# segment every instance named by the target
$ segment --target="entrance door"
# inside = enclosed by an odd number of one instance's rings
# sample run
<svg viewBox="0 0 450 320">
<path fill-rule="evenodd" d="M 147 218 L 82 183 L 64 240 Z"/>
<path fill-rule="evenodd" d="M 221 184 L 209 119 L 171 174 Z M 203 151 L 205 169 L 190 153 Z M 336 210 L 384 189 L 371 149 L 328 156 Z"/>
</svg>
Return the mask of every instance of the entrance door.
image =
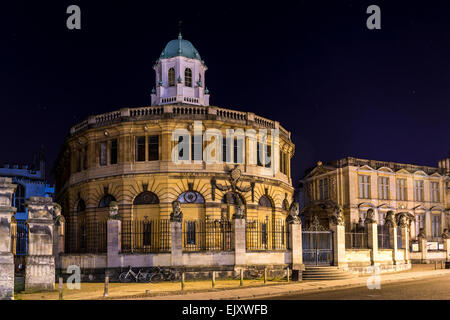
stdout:
<svg viewBox="0 0 450 320">
<path fill-rule="evenodd" d="M 306 265 L 313 265 L 317 266 L 322 265 L 333 265 L 333 238 L 332 231 L 302 231 L 303 262 Z"/>
</svg>

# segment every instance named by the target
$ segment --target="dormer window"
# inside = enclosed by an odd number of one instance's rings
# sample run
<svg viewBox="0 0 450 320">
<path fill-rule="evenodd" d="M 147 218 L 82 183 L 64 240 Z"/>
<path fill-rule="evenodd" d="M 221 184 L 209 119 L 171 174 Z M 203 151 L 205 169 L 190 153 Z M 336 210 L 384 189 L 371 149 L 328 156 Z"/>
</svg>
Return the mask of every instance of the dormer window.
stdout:
<svg viewBox="0 0 450 320">
<path fill-rule="evenodd" d="M 168 72 L 168 86 L 170 87 L 175 86 L 175 72 L 174 68 L 170 68 Z"/>
<path fill-rule="evenodd" d="M 190 68 L 186 68 L 185 71 L 185 86 L 188 87 L 192 87 L 192 70 Z"/>
</svg>

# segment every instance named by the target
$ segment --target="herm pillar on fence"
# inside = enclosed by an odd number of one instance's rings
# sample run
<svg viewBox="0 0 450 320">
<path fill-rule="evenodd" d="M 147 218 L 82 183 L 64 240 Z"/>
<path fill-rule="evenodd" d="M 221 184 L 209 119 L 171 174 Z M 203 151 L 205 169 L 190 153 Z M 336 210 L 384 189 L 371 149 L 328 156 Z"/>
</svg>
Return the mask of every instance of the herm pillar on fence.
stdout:
<svg viewBox="0 0 450 320">
<path fill-rule="evenodd" d="M 12 179 L 0 177 L 0 300 L 12 300 L 14 297 L 14 257 L 12 252 L 11 239 L 11 220 L 17 208 L 13 208 L 11 203 L 12 195 L 16 189 L 16 185 L 12 183 Z"/>
<path fill-rule="evenodd" d="M 235 271 L 243 269 L 246 263 L 246 220 L 243 212 L 242 205 L 238 204 L 236 211 L 233 215 L 232 220 L 232 244 L 234 251 L 234 267 Z"/>
<path fill-rule="evenodd" d="M 53 212 L 54 225 L 53 242 L 53 252 L 55 260 L 55 268 L 60 269 L 62 265 L 62 256 L 60 256 L 64 253 L 65 245 L 65 218 L 61 214 L 61 206 L 55 202 Z"/>
<path fill-rule="evenodd" d="M 419 243 L 419 250 L 421 253 L 421 261 L 422 263 L 426 263 L 427 259 L 427 250 L 428 252 L 427 245 L 427 241 L 425 233 L 423 228 L 422 227 L 419 231 L 418 237 Z"/>
<path fill-rule="evenodd" d="M 444 249 L 446 253 L 446 261 L 450 261 L 450 231 L 449 229 L 445 229 L 443 235 L 442 233 L 442 237 L 444 244 Z"/>
<path fill-rule="evenodd" d="M 366 229 L 368 240 L 368 247 L 370 250 L 371 265 L 375 266 L 379 265 L 378 258 L 378 233 L 377 224 L 374 215 L 374 210 L 370 208 L 371 209 L 368 209 L 365 217 L 364 224 Z"/>
<path fill-rule="evenodd" d="M 392 261 L 394 265 L 398 264 L 397 259 L 398 244 L 397 241 L 397 226 L 395 218 L 395 215 L 393 211 L 388 211 L 386 214 L 385 220 L 385 224 L 389 229 L 389 237 L 390 247 L 392 250 Z"/>
<path fill-rule="evenodd" d="M 121 265 L 120 263 L 119 254 L 121 251 L 121 233 L 122 223 L 121 218 L 118 211 L 118 205 L 116 201 L 111 201 L 109 205 L 109 216 L 107 222 L 107 272 L 104 276 L 109 276 L 109 270 L 117 267 Z"/>
<path fill-rule="evenodd" d="M 302 226 L 300 218 L 298 217 L 299 207 L 298 203 L 294 202 L 291 206 L 286 221 L 288 225 L 289 237 L 288 242 L 292 257 L 292 263 L 291 267 L 292 273 L 292 281 L 298 281 L 302 280 L 302 273 L 305 268 L 303 263 L 302 248 Z"/>
<path fill-rule="evenodd" d="M 25 270 L 25 291 L 52 291 L 55 287 L 55 261 L 53 252 L 54 228 L 54 209 L 56 205 L 51 198 L 45 197 L 30 197 L 26 204 L 29 216 L 27 221 L 29 232 L 29 239 L 28 252 L 26 257 Z"/>
<path fill-rule="evenodd" d="M 403 213 L 400 213 L 400 217 L 399 215 L 397 226 L 398 224 L 397 232 L 401 234 L 401 241 L 402 249 L 404 249 L 404 261 L 405 265 L 410 263 L 410 258 L 409 237 L 409 229 L 410 221 L 408 218 L 407 214 Z"/>
<path fill-rule="evenodd" d="M 183 240 L 182 235 L 183 237 L 182 230 L 182 221 L 183 215 L 181 209 L 181 204 L 178 200 L 172 201 L 172 211 L 170 215 L 171 229 L 171 266 L 183 266 L 183 259 L 182 244 Z"/>
<path fill-rule="evenodd" d="M 340 268 L 346 268 L 348 265 L 346 259 L 345 234 L 345 222 L 343 214 L 343 210 L 341 206 L 337 206 L 330 220 L 330 228 L 333 232 L 333 242 L 334 246 L 333 251 L 333 255 L 334 266 L 338 266 Z"/>
</svg>

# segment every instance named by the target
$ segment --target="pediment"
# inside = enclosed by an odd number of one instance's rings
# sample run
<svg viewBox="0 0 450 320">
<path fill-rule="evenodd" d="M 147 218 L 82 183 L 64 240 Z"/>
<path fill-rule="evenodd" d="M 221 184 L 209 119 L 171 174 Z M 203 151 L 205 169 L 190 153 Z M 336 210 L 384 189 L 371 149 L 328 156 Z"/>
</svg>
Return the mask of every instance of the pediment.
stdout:
<svg viewBox="0 0 450 320">
<path fill-rule="evenodd" d="M 424 177 L 428 176 L 425 172 L 421 170 L 418 170 L 414 172 L 414 175 L 426 176 Z"/>
</svg>

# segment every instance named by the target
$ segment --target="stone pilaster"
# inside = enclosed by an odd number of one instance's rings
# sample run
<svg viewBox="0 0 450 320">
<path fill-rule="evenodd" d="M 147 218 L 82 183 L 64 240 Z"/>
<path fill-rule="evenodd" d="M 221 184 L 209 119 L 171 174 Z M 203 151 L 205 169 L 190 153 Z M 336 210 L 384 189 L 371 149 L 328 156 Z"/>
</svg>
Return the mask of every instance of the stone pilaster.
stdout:
<svg viewBox="0 0 450 320">
<path fill-rule="evenodd" d="M 183 265 L 182 239 L 182 222 L 178 221 L 171 221 L 171 265 L 174 266 L 179 266 Z"/>
<path fill-rule="evenodd" d="M 333 252 L 334 256 L 334 265 L 343 268 L 347 267 L 346 257 L 345 240 L 345 225 L 341 225 L 337 224 L 339 225 L 331 225 L 330 230 L 334 231 L 333 232 L 333 238 L 334 248 Z"/>
<path fill-rule="evenodd" d="M 302 250 L 302 225 L 299 223 L 289 223 L 289 246 L 291 250 L 292 258 L 292 280 L 297 280 L 297 281 L 302 279 L 302 273 L 305 268 L 303 263 Z"/>
<path fill-rule="evenodd" d="M 446 238 L 448 239 L 443 239 L 444 243 L 444 249 L 446 252 L 446 261 L 450 261 L 450 238 Z"/>
<path fill-rule="evenodd" d="M 421 253 L 421 260 L 422 262 L 426 262 L 427 258 L 427 240 L 425 235 L 423 234 L 419 234 L 419 249 Z"/>
<path fill-rule="evenodd" d="M 371 264 L 375 266 L 379 265 L 378 260 L 378 235 L 377 224 L 375 223 L 366 223 L 366 225 L 368 236 L 368 246 L 371 250 Z"/>
<path fill-rule="evenodd" d="M 41 197 L 31 197 L 26 203 L 29 215 L 28 221 L 29 237 L 28 253 L 26 258 L 25 277 L 25 291 L 37 291 L 54 290 L 55 282 L 55 262 L 53 254 L 53 237 L 54 227 L 53 212 L 55 204 L 53 203 L 51 198 Z"/>
<path fill-rule="evenodd" d="M 246 220 L 241 218 L 233 218 L 232 223 L 232 244 L 234 249 L 235 259 L 235 269 L 240 267 L 246 264 Z"/>
<path fill-rule="evenodd" d="M 16 189 L 16 185 L 12 184 L 11 178 L 6 178 L 0 177 L 0 300 L 10 300 L 14 299 L 14 258 L 11 246 L 11 219 L 16 210 L 16 209 L 12 207 L 11 200 L 12 195 Z"/>
<path fill-rule="evenodd" d="M 406 227 L 401 227 L 400 229 L 399 227 L 399 232 L 401 232 L 402 240 L 402 248 L 403 248 L 405 253 L 404 257 L 405 261 L 406 264 L 410 263 L 410 259 L 409 254 L 410 256 L 409 239 L 409 235 L 408 228 Z"/>
</svg>

